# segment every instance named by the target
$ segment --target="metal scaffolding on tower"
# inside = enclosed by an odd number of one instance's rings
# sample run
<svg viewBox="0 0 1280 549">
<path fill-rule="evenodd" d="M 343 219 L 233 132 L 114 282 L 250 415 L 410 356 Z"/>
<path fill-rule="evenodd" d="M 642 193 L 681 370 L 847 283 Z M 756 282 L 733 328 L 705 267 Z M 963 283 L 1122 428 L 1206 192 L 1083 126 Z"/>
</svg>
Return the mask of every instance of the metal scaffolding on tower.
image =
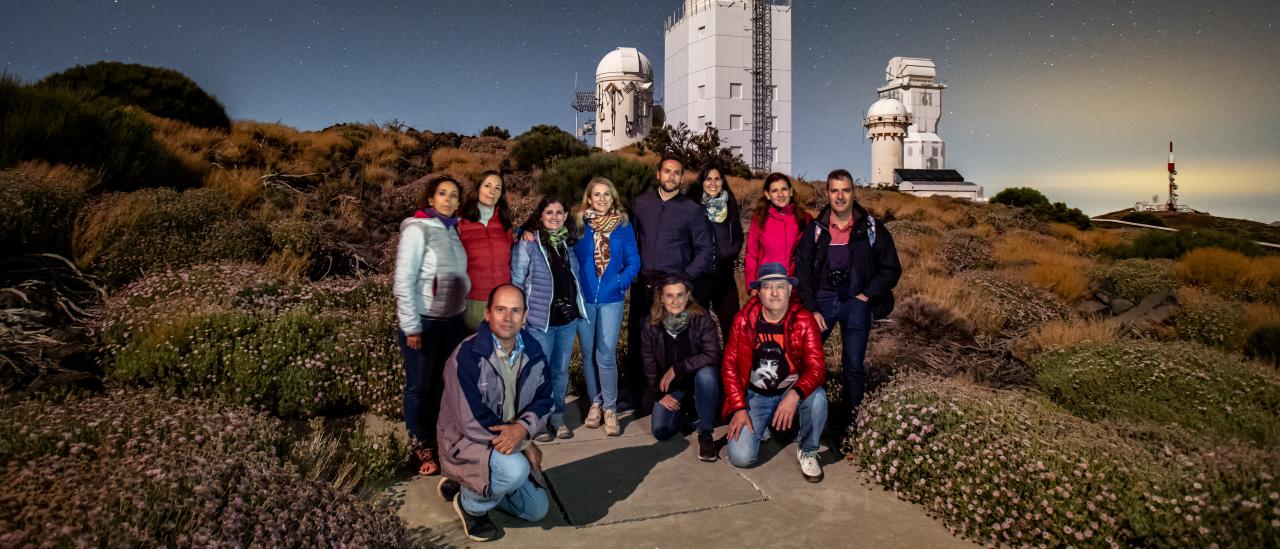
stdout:
<svg viewBox="0 0 1280 549">
<path fill-rule="evenodd" d="M 752 146 L 753 150 L 752 167 L 758 171 L 770 171 L 773 160 L 771 135 L 772 131 L 772 24 L 771 20 L 772 8 L 772 0 L 754 0 L 753 5 L 752 26 L 753 34 L 753 107 Z"/>
</svg>

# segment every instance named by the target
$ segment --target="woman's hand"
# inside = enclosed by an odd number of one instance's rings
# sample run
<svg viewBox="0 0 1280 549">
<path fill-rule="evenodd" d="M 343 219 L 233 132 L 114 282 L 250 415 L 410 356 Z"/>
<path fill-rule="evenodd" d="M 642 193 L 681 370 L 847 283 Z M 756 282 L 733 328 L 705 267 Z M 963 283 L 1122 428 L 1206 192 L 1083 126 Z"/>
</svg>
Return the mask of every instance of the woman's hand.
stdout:
<svg viewBox="0 0 1280 549">
<path fill-rule="evenodd" d="M 406 345 L 410 348 L 416 350 L 420 350 L 422 345 L 422 338 L 420 334 L 415 334 L 406 336 Z"/>
<path fill-rule="evenodd" d="M 669 392 L 671 383 L 675 378 L 675 368 L 673 367 L 666 371 L 660 381 L 659 386 L 660 391 L 665 392 L 663 393 Z"/>
</svg>

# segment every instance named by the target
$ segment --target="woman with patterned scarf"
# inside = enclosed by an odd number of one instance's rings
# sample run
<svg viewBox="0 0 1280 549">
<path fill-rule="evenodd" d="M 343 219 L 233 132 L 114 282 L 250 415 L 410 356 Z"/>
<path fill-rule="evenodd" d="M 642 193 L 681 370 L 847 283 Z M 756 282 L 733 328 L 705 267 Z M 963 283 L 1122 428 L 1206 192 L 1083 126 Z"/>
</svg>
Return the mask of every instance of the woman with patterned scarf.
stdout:
<svg viewBox="0 0 1280 549">
<path fill-rule="evenodd" d="M 715 240 L 713 269 L 694 281 L 693 297 L 712 311 L 719 322 L 720 332 L 724 341 L 728 341 L 729 331 L 740 306 L 735 266 L 744 242 L 744 236 L 739 205 L 721 169 L 712 164 L 702 170 L 696 183 L 690 186 L 687 195 L 692 199 L 703 206 L 712 227 L 712 234 Z"/>
<path fill-rule="evenodd" d="M 625 293 L 640 270 L 640 260 L 634 232 L 625 212 L 621 209 L 619 196 L 612 182 L 604 177 L 594 177 L 587 185 L 581 203 L 574 208 L 574 217 L 580 232 L 574 251 L 582 270 L 579 277 L 586 309 L 586 321 L 578 325 L 579 344 L 582 351 L 584 375 L 590 407 L 583 425 L 589 428 L 598 428 L 603 423 L 607 436 L 618 436 L 622 432 L 617 418 L 618 376 L 616 349 L 621 326 Z"/>
</svg>

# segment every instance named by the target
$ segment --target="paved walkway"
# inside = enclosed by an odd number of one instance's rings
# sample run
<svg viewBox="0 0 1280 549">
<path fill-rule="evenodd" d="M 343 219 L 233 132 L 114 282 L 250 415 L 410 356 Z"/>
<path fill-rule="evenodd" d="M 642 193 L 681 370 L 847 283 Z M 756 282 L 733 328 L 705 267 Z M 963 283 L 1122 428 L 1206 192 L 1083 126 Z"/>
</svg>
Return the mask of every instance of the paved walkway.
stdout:
<svg viewBox="0 0 1280 549">
<path fill-rule="evenodd" d="M 492 516 L 506 532 L 504 539 L 484 545 L 494 547 L 731 547 L 754 546 L 837 548 L 850 547 L 973 547 L 970 543 L 955 537 L 919 507 L 902 501 L 872 483 L 850 463 L 823 452 L 825 481 L 815 484 L 805 482 L 800 474 L 794 442 L 784 445 L 776 439 L 762 446 L 762 465 L 742 471 L 728 464 L 722 447 L 720 461 L 705 464 L 697 459 L 696 435 L 660 442 L 651 438 L 648 417 L 625 423 L 622 437 L 604 437 L 603 430 L 582 428 L 577 417 L 567 418 L 576 436 L 572 439 L 544 444 L 544 468 L 553 498 L 550 513 L 540 524 L 522 524 L 496 510 Z M 437 477 L 415 477 L 392 486 L 388 494 L 399 507 L 398 514 L 421 541 L 432 545 L 454 547 L 476 545 L 462 534 L 454 510 L 436 494 Z"/>
</svg>

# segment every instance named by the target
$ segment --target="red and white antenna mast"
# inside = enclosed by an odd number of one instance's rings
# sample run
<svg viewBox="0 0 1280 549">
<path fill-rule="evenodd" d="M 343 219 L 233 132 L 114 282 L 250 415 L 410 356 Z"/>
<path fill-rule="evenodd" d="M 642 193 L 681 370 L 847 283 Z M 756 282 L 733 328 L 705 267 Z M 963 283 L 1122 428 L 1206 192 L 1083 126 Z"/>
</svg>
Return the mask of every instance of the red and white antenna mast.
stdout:
<svg viewBox="0 0 1280 549">
<path fill-rule="evenodd" d="M 1168 171 L 1169 183 L 1169 199 L 1167 205 L 1167 210 L 1172 212 L 1178 210 L 1177 197 L 1177 186 L 1175 180 L 1177 173 L 1175 166 L 1175 161 L 1173 149 L 1173 142 L 1169 141 Z"/>
</svg>

